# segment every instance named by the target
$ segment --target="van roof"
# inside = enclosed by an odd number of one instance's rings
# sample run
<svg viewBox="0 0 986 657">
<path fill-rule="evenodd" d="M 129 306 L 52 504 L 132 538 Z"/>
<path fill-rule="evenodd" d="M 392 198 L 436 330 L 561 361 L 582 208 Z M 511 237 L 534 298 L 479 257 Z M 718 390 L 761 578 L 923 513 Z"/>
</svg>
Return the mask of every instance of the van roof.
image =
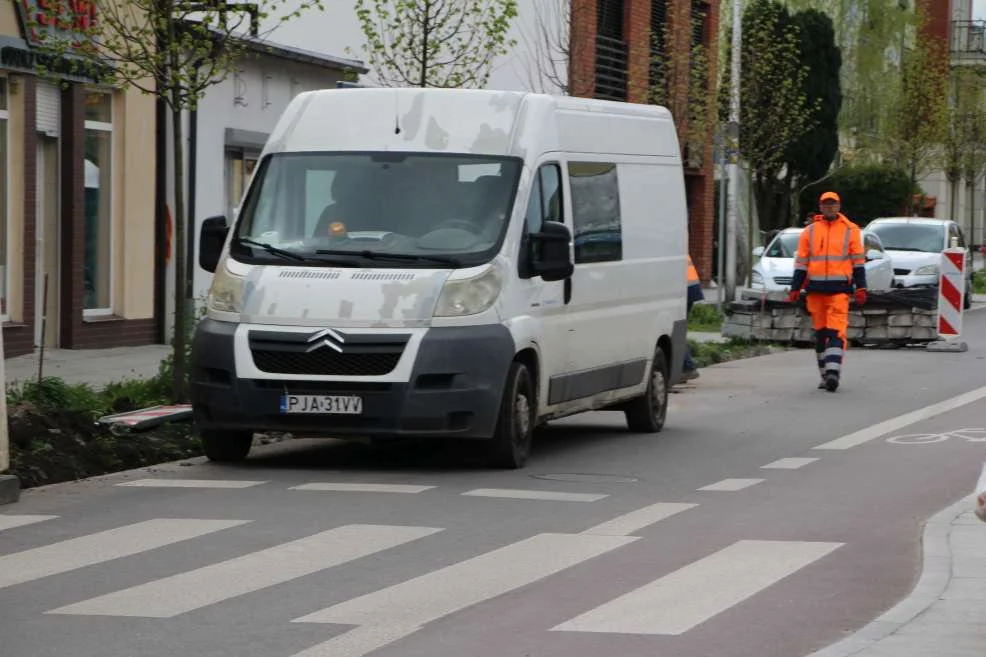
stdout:
<svg viewBox="0 0 986 657">
<path fill-rule="evenodd" d="M 909 224 L 942 225 L 953 222 L 947 219 L 920 217 L 880 217 L 872 220 L 870 223 L 881 223 L 885 224 L 896 223 Z"/>
<path fill-rule="evenodd" d="M 393 151 L 438 152 L 521 157 L 530 152 L 564 151 L 591 153 L 616 153 L 628 155 L 658 155 L 680 159 L 680 149 L 670 111 L 659 106 L 509 91 L 420 88 L 361 88 L 318 90 L 299 94 L 284 111 L 265 148 L 266 152 L 363 151 Z"/>
</svg>

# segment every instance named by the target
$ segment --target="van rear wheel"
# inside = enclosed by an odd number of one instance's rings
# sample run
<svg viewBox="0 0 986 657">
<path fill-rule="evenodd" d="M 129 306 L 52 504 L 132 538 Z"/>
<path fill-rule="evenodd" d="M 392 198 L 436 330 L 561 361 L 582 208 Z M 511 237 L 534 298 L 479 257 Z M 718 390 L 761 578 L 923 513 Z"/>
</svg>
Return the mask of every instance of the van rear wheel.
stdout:
<svg viewBox="0 0 986 657">
<path fill-rule="evenodd" d="M 650 379 L 645 394 L 640 397 L 629 402 L 624 409 L 629 430 L 635 433 L 656 433 L 662 430 L 666 419 L 669 393 L 668 386 L 668 369 L 667 360 L 662 349 L 658 348 L 655 353 Z"/>
<path fill-rule="evenodd" d="M 511 366 L 508 374 L 494 435 L 487 448 L 488 460 L 491 466 L 500 468 L 515 469 L 524 467 L 529 455 L 536 423 L 537 405 L 533 378 L 525 364 L 514 361 Z"/>
<path fill-rule="evenodd" d="M 219 462 L 238 462 L 244 460 L 250 452 L 253 441 L 253 433 L 249 431 L 235 431 L 208 429 L 204 429 L 199 433 L 204 453 L 210 461 Z"/>
</svg>

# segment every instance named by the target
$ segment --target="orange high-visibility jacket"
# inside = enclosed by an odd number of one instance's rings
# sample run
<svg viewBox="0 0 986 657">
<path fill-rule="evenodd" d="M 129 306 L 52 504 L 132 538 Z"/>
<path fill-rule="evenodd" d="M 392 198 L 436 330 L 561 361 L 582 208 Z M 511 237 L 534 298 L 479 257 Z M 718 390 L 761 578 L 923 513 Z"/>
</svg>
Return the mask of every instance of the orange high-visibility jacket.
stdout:
<svg viewBox="0 0 986 657">
<path fill-rule="evenodd" d="M 687 283 L 689 286 L 697 284 L 700 284 L 700 278 L 691 258 L 689 254 L 688 259 L 688 278 Z"/>
<path fill-rule="evenodd" d="M 855 289 L 866 289 L 865 259 L 860 228 L 840 213 L 836 219 L 827 222 L 822 215 L 817 215 L 814 221 L 802 231 L 797 253 L 792 289 L 796 290 L 804 287 L 808 293 L 850 293 Z"/>
</svg>

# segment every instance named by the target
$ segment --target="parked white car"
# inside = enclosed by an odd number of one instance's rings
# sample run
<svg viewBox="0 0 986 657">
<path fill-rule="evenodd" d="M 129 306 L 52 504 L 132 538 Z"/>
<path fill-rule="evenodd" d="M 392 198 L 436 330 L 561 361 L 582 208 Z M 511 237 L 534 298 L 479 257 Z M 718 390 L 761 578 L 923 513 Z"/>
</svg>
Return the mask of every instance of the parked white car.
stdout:
<svg viewBox="0 0 986 657">
<path fill-rule="evenodd" d="M 942 219 L 909 217 L 877 218 L 868 224 L 867 229 L 880 237 L 893 263 L 895 286 L 899 288 L 926 287 L 938 287 L 941 252 L 948 247 L 957 246 L 967 250 L 966 269 L 968 276 L 966 283 L 965 308 L 970 308 L 972 299 L 972 253 L 968 249 L 962 230 L 955 221 Z"/>
<path fill-rule="evenodd" d="M 765 289 L 769 291 L 786 291 L 790 287 L 793 277 L 795 257 L 803 227 L 783 229 L 766 247 L 754 248 L 753 255 L 761 259 L 753 266 L 751 287 L 755 289 Z M 867 288 L 871 291 L 885 291 L 892 288 L 894 280 L 892 261 L 878 236 L 865 228 L 862 232 L 866 262 Z"/>
</svg>

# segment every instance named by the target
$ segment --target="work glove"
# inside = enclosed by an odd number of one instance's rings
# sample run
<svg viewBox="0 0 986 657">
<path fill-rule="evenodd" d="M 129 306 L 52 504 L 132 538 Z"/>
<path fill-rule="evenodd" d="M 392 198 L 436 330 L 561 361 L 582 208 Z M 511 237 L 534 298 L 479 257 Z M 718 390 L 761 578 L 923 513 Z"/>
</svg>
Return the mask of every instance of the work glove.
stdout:
<svg viewBox="0 0 986 657">
<path fill-rule="evenodd" d="M 867 294 L 865 289 L 860 288 L 855 290 L 855 294 L 854 294 L 856 305 L 861 307 L 866 304 L 867 298 Z"/>
<path fill-rule="evenodd" d="M 801 290 L 791 290 L 788 295 L 787 300 L 788 302 L 793 304 L 799 302 L 801 295 Z"/>
</svg>

